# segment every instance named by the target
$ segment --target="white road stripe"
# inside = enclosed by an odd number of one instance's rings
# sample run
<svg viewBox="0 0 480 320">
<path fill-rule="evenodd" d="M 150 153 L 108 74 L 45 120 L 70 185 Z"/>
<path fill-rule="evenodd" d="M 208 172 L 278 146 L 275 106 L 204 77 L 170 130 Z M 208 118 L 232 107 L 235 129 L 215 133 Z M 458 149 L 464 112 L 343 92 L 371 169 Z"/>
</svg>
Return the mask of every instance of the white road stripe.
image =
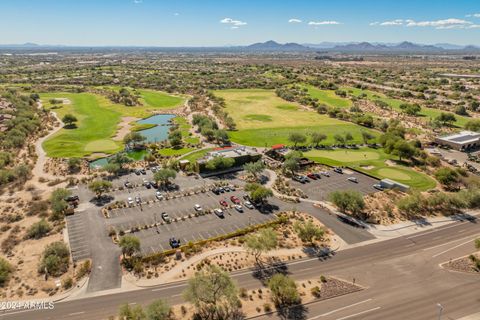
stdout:
<svg viewBox="0 0 480 320">
<path fill-rule="evenodd" d="M 336 319 L 337 320 L 342 320 L 347 319 L 360 315 L 377 310 L 381 308 L 382 307 L 378 307 L 374 308 L 367 310 L 351 315 Z"/>
<path fill-rule="evenodd" d="M 83 314 L 86 312 L 84 311 L 80 312 L 70 313 L 69 316 L 73 316 Z"/>
<path fill-rule="evenodd" d="M 478 236 L 468 236 L 466 237 L 454 240 L 434 246 L 422 249 L 424 250 L 422 251 L 427 251 L 433 249 L 447 245 L 451 243 L 457 242 L 460 241 L 467 239 L 474 239 Z"/>
<path fill-rule="evenodd" d="M 371 297 L 370 299 L 364 300 L 350 305 L 339 308 L 323 314 L 307 319 L 307 320 L 311 320 L 330 315 L 339 311 L 345 310 L 345 309 L 362 304 L 367 302 L 372 301 Z"/>
<path fill-rule="evenodd" d="M 466 244 L 468 244 L 472 242 L 472 240 L 467 240 L 469 241 L 464 242 L 453 247 L 436 254 L 431 257 L 434 258 L 450 251 Z"/>
</svg>

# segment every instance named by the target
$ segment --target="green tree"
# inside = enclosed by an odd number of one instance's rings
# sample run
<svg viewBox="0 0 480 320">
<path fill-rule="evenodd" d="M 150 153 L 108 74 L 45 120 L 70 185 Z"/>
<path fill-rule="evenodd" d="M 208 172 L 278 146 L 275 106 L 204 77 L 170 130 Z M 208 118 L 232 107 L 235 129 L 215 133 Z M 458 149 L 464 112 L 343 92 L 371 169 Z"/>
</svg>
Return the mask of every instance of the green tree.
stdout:
<svg viewBox="0 0 480 320">
<path fill-rule="evenodd" d="M 140 252 L 141 245 L 140 242 L 139 238 L 134 236 L 129 235 L 125 235 L 127 236 L 123 236 L 120 240 L 119 245 L 121 247 L 123 256 L 128 256 L 130 257 Z"/>
<path fill-rule="evenodd" d="M 302 143 L 306 142 L 307 139 L 305 135 L 301 133 L 295 132 L 293 132 L 289 134 L 288 140 L 293 143 L 294 143 L 294 148 L 296 148 L 298 143 Z"/>
<path fill-rule="evenodd" d="M 142 308 L 142 307 L 138 305 L 136 306 L 130 306 L 129 304 L 125 303 L 120 307 L 119 312 L 119 319 L 122 320 L 145 320 L 147 319 L 145 313 Z"/>
<path fill-rule="evenodd" d="M 362 131 L 361 133 L 364 144 L 368 144 L 371 139 L 372 141 L 375 137 L 374 135 L 367 131 Z"/>
<path fill-rule="evenodd" d="M 354 139 L 353 135 L 349 132 L 347 132 L 346 134 L 345 132 L 345 136 L 344 138 L 346 143 L 351 143 Z"/>
<path fill-rule="evenodd" d="M 313 145 L 314 143 L 315 147 L 319 147 L 317 146 L 323 141 L 327 139 L 327 136 L 325 134 L 317 132 L 313 132 L 311 135 L 310 139 Z"/>
<path fill-rule="evenodd" d="M 41 219 L 41 220 L 31 225 L 27 232 L 26 237 L 26 238 L 31 239 L 39 239 L 45 236 L 50 232 L 52 228 L 50 224 L 44 219 Z"/>
<path fill-rule="evenodd" d="M 440 115 L 435 118 L 438 121 L 444 125 L 450 125 L 456 121 L 456 119 L 455 114 L 442 112 Z"/>
<path fill-rule="evenodd" d="M 165 300 L 156 300 L 147 306 L 146 311 L 146 319 L 149 320 L 168 320 L 172 318 L 171 315 L 171 308 Z"/>
<path fill-rule="evenodd" d="M 362 195 L 357 191 L 349 190 L 344 191 L 335 191 L 329 194 L 329 200 L 333 202 L 339 209 L 340 211 L 345 212 L 350 212 L 354 215 L 359 215 L 365 207 L 365 203 Z"/>
<path fill-rule="evenodd" d="M 196 309 L 197 319 L 220 320 L 237 319 L 240 313 L 239 306 L 239 300 L 237 296 L 238 291 L 236 286 L 229 274 L 224 271 L 219 267 L 215 265 L 209 265 L 201 271 L 196 272 L 194 276 L 189 280 L 184 295 L 185 300 L 194 305 Z"/>
<path fill-rule="evenodd" d="M 325 234 L 325 230 L 322 228 L 317 226 L 311 221 L 302 222 L 298 221 L 294 225 L 294 229 L 297 234 L 302 241 L 303 242 L 310 243 L 311 246 L 314 246 L 316 241 L 322 240 Z"/>
<path fill-rule="evenodd" d="M 228 143 L 229 142 L 229 138 L 228 133 L 224 130 L 220 130 L 220 129 L 214 131 L 214 137 L 217 143 L 220 144 Z"/>
<path fill-rule="evenodd" d="M 205 168 L 212 171 L 215 170 L 221 170 L 226 169 L 232 167 L 235 163 L 235 159 L 231 158 L 219 156 L 210 160 L 205 164 Z"/>
<path fill-rule="evenodd" d="M 245 191 L 249 191 L 250 193 L 250 198 L 253 202 L 257 203 L 261 203 L 265 201 L 268 198 L 273 196 L 273 194 L 272 190 L 261 185 L 257 183 L 248 183 L 245 187 Z"/>
<path fill-rule="evenodd" d="M 88 185 L 89 190 L 95 193 L 97 198 L 102 198 L 100 197 L 104 194 L 103 193 L 107 192 L 112 188 L 112 184 L 110 181 L 102 180 L 95 180 L 91 182 Z"/>
<path fill-rule="evenodd" d="M 68 168 L 70 172 L 74 172 L 79 171 L 82 160 L 79 158 L 75 158 L 75 157 L 73 158 L 69 158 L 67 164 L 68 162 Z"/>
<path fill-rule="evenodd" d="M 47 245 L 42 254 L 42 257 L 38 269 L 39 273 L 45 273 L 49 275 L 55 276 L 59 276 L 66 272 L 68 269 L 70 257 L 70 252 L 68 248 L 64 242 L 58 241 Z"/>
<path fill-rule="evenodd" d="M 122 170 L 124 165 L 130 163 L 134 161 L 124 153 L 122 152 L 116 154 L 111 158 L 110 158 L 108 163 L 110 164 L 114 164 L 118 165 L 120 171 L 121 170 Z"/>
<path fill-rule="evenodd" d="M 63 213 L 64 213 L 68 206 L 68 203 L 64 199 L 71 195 L 71 193 L 69 190 L 62 188 L 58 188 L 60 189 L 55 189 L 52 193 L 50 197 L 50 206 L 53 214 L 52 217 L 53 220 L 58 220 L 63 217 Z"/>
<path fill-rule="evenodd" d="M 479 238 L 475 240 L 474 244 L 476 249 L 479 250 L 480 250 L 480 238 Z"/>
<path fill-rule="evenodd" d="M 266 167 L 263 161 L 259 160 L 256 162 L 252 162 L 246 163 L 243 167 L 246 172 L 253 176 L 256 181 L 258 179 L 258 175 L 265 170 Z"/>
<path fill-rule="evenodd" d="M 74 115 L 68 113 L 63 116 L 62 121 L 67 127 L 73 127 L 74 125 L 78 120 Z"/>
<path fill-rule="evenodd" d="M 272 295 L 272 299 L 276 306 L 280 308 L 288 307 L 299 303 L 301 300 L 296 284 L 293 279 L 287 276 L 280 273 L 276 273 L 268 282 L 268 287 L 271 291 Z"/>
<path fill-rule="evenodd" d="M 345 139 L 345 137 L 340 134 L 335 134 L 334 137 L 334 139 L 338 145 L 344 146 L 346 142 Z"/>
<path fill-rule="evenodd" d="M 121 169 L 120 165 L 116 163 L 112 163 L 110 162 L 103 166 L 102 169 L 103 170 L 111 174 L 116 175 L 121 171 Z"/>
<path fill-rule="evenodd" d="M 170 144 L 173 148 L 177 148 L 181 146 L 182 144 L 182 135 L 180 130 L 174 130 L 169 133 L 168 138 Z"/>
<path fill-rule="evenodd" d="M 457 171 L 453 169 L 445 167 L 442 167 L 437 170 L 434 175 L 437 180 L 444 186 L 449 189 L 452 189 L 456 183 L 457 184 L 460 180 L 460 177 Z"/>
<path fill-rule="evenodd" d="M 147 138 L 138 132 L 130 132 L 123 138 L 123 142 L 127 145 L 131 145 L 131 144 L 135 145 L 138 144 L 142 144 L 146 139 Z"/>
<path fill-rule="evenodd" d="M 253 234 L 251 234 L 245 237 L 244 245 L 247 250 L 253 254 L 258 265 L 262 266 L 262 260 L 260 259 L 262 254 L 274 249 L 277 247 L 278 241 L 276 232 L 270 228 L 266 228 L 260 230 Z"/>
<path fill-rule="evenodd" d="M 159 183 L 163 185 L 167 185 L 170 183 L 170 179 L 175 179 L 177 174 L 175 170 L 167 168 L 163 168 L 159 170 L 154 174 L 154 180 L 157 182 L 161 182 Z"/>
<path fill-rule="evenodd" d="M 409 158 L 413 157 L 416 153 L 417 152 L 416 148 L 406 141 L 407 140 L 400 139 L 395 143 L 393 147 L 392 154 L 396 155 L 398 156 L 400 161 L 402 161 L 402 158 Z"/>
<path fill-rule="evenodd" d="M 13 272 L 13 268 L 8 261 L 1 257 L 0 258 L 0 287 L 4 287 L 5 285 L 8 281 L 12 272 Z"/>
</svg>

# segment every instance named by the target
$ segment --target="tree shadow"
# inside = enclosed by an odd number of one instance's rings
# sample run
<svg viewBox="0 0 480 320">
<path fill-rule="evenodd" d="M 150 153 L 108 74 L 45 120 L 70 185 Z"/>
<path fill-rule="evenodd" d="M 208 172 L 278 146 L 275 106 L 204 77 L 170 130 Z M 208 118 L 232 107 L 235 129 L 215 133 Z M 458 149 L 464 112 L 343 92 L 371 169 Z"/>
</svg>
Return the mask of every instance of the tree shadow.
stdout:
<svg viewBox="0 0 480 320">
<path fill-rule="evenodd" d="M 76 129 L 77 127 L 77 125 L 75 124 L 67 124 L 69 125 L 64 125 L 64 127 L 62 128 L 67 129 Z"/>
<path fill-rule="evenodd" d="M 328 247 L 320 246 L 304 246 L 302 250 L 307 256 L 312 257 L 316 257 L 321 261 L 325 261 L 329 259 L 330 259 L 336 255 L 336 252 L 332 250 Z"/>
<path fill-rule="evenodd" d="M 289 273 L 287 264 L 282 261 L 276 260 L 271 263 L 265 263 L 259 262 L 255 264 L 254 269 L 252 273 L 253 277 L 261 281 L 266 284 L 271 277 L 276 274 L 280 273 L 285 275 Z"/>
<path fill-rule="evenodd" d="M 300 304 L 285 308 L 278 308 L 278 314 L 281 319 L 290 319 L 301 320 L 306 319 L 308 310 L 303 304 Z"/>
<path fill-rule="evenodd" d="M 271 214 L 274 212 L 279 210 L 280 208 L 276 205 L 268 203 L 263 203 L 265 204 L 262 204 L 257 208 L 260 213 L 265 214 Z"/>
<path fill-rule="evenodd" d="M 103 195 L 100 197 L 95 197 L 90 200 L 90 203 L 92 203 L 97 206 L 100 207 L 104 206 L 112 201 L 113 201 L 114 197 L 110 195 Z"/>
</svg>

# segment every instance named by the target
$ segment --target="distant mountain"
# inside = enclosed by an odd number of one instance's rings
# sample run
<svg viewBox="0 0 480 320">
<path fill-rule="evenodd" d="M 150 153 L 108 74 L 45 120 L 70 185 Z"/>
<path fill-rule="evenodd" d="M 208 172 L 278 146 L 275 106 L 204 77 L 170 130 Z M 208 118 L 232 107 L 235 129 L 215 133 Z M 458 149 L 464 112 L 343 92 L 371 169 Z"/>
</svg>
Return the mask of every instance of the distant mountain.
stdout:
<svg viewBox="0 0 480 320">
<path fill-rule="evenodd" d="M 301 45 L 297 43 L 289 43 L 281 44 L 272 40 L 261 43 L 255 43 L 251 45 L 245 47 L 245 49 L 252 51 L 302 51 L 311 50 L 311 49 L 305 46 Z"/>
<path fill-rule="evenodd" d="M 452 49 L 447 49 L 443 47 L 432 45 L 415 44 L 415 43 L 405 41 L 394 45 L 376 44 L 372 44 L 368 42 L 364 42 L 355 44 L 343 45 L 338 45 L 331 49 L 332 51 L 349 52 L 380 52 L 391 53 L 397 52 L 430 53 L 449 52 L 451 51 L 460 52 L 464 51 L 467 47 L 463 47 Z M 474 50 L 474 47 L 468 47 L 469 51 Z"/>
<path fill-rule="evenodd" d="M 443 48 L 443 49 L 450 50 L 459 50 L 464 49 L 464 46 L 460 45 L 451 44 L 447 43 L 438 43 L 433 45 L 436 47 Z"/>
</svg>

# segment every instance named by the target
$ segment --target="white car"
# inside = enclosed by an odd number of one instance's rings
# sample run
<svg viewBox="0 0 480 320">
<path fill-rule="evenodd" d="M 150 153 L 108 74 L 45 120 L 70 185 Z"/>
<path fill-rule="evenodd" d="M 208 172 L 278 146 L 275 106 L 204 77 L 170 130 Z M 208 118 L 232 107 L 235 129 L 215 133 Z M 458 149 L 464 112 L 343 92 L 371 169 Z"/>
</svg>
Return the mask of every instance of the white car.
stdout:
<svg viewBox="0 0 480 320">
<path fill-rule="evenodd" d="M 243 205 L 249 209 L 254 209 L 254 208 L 253 204 L 249 201 L 245 201 L 244 203 L 245 204 Z"/>
<path fill-rule="evenodd" d="M 326 176 L 326 177 L 330 177 L 330 175 L 328 171 L 324 171 L 320 172 L 320 174 Z"/>
<path fill-rule="evenodd" d="M 127 201 L 128 203 L 128 205 L 133 205 L 134 203 L 134 201 L 132 197 L 128 197 Z"/>
<path fill-rule="evenodd" d="M 195 211 L 200 212 L 204 211 L 203 210 L 203 209 L 199 204 L 195 204 L 194 207 Z"/>
<path fill-rule="evenodd" d="M 214 209 L 214 212 L 218 217 L 223 218 L 224 216 L 223 210 L 219 208 Z"/>
<path fill-rule="evenodd" d="M 347 179 L 347 180 L 355 183 L 358 183 L 358 179 L 355 177 L 350 177 L 348 178 Z"/>
<path fill-rule="evenodd" d="M 160 191 L 156 191 L 156 198 L 159 200 L 163 200 L 163 198 L 164 198 L 162 193 Z"/>
<path fill-rule="evenodd" d="M 234 207 L 236 211 L 237 210 L 239 212 L 243 212 L 244 211 L 242 206 L 238 204 L 237 203 Z"/>
<path fill-rule="evenodd" d="M 373 187 L 378 190 L 381 191 L 385 190 L 384 189 L 384 187 L 380 184 L 374 184 Z"/>
</svg>

